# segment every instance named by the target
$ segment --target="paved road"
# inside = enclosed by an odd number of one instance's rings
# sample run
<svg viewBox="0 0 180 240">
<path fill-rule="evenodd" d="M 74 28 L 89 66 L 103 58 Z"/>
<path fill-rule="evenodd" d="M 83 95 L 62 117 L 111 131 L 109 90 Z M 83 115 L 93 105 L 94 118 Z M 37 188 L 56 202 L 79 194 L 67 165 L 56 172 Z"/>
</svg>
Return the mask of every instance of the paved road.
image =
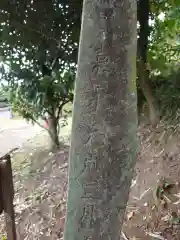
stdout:
<svg viewBox="0 0 180 240">
<path fill-rule="evenodd" d="M 18 122 L 18 124 L 11 125 L 10 127 L 6 127 L 5 126 L 4 131 L 2 127 L 0 133 L 0 156 L 4 155 L 6 153 L 14 148 L 19 147 L 25 142 L 29 139 L 33 137 L 42 130 L 41 129 L 41 128 L 37 126 L 34 126 L 30 124 L 28 124 L 22 121 L 23 122 Z"/>
</svg>

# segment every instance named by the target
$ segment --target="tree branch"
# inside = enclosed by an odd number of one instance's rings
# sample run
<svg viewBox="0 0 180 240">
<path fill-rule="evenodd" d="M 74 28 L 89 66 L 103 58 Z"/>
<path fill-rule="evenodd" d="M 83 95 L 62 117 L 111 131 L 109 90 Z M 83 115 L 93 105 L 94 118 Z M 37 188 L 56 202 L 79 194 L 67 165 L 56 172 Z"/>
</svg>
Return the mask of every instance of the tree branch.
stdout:
<svg viewBox="0 0 180 240">
<path fill-rule="evenodd" d="M 14 19 L 12 25 L 13 23 L 15 27 L 18 26 L 23 28 L 37 33 L 43 37 L 49 40 L 53 40 L 58 43 L 59 43 L 59 40 L 53 37 L 54 36 L 49 36 L 45 34 L 45 33 L 30 27 L 25 24 L 23 24 L 17 21 L 18 20 L 14 21 Z"/>
<path fill-rule="evenodd" d="M 45 127 L 32 117 L 31 120 L 37 124 L 39 126 L 45 130 L 48 131 L 49 134 L 51 134 L 49 130 L 50 129 L 48 129 Z"/>
<path fill-rule="evenodd" d="M 60 114 L 65 104 L 66 104 L 72 100 L 69 99 L 67 100 L 61 104 L 60 105 L 58 108 L 56 119 L 58 120 L 60 118 Z"/>
<path fill-rule="evenodd" d="M 53 70 L 55 66 L 58 61 L 60 56 L 59 57 L 60 49 L 58 49 L 57 54 L 57 55 L 53 61 L 52 62 L 51 66 L 51 70 Z"/>
<path fill-rule="evenodd" d="M 59 135 L 60 128 L 59 121 L 60 115 L 64 105 L 71 101 L 69 98 L 68 100 L 67 100 L 60 105 L 58 109 L 56 118 L 57 124 L 57 129 Z"/>
<path fill-rule="evenodd" d="M 51 70 L 53 70 L 60 57 L 60 52 L 62 52 L 60 48 L 60 45 L 58 45 L 58 48 L 56 56 L 52 62 L 51 66 Z M 63 48 L 66 49 L 68 45 L 68 43 L 64 44 Z"/>
</svg>

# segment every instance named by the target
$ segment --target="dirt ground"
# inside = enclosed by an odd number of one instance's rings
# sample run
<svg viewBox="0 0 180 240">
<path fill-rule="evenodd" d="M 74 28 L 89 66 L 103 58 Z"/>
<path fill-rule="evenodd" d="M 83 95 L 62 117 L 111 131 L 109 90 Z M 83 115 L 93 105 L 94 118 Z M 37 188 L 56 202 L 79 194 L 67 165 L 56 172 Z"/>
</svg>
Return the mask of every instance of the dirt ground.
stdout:
<svg viewBox="0 0 180 240">
<path fill-rule="evenodd" d="M 122 232 L 122 240 L 136 240 L 138 239 L 149 240 L 153 239 L 168 240 L 180 239 L 180 162 L 180 149 L 179 140 L 175 133 L 173 136 L 171 130 L 165 128 L 161 124 L 156 130 L 146 126 L 140 126 L 138 134 L 141 145 L 141 149 L 138 157 L 138 161 L 135 170 L 135 175 L 133 179 Z M 66 207 L 67 189 L 67 178 L 69 139 L 69 128 L 63 135 L 61 150 L 55 153 L 49 152 L 46 133 L 28 142 L 12 156 L 13 161 L 14 183 L 16 192 L 15 195 L 15 206 L 17 230 L 18 240 L 52 240 L 63 239 L 63 231 Z M 3 217 L 0 218 L 0 235 L 2 240 L 4 231 Z"/>
<path fill-rule="evenodd" d="M 141 145 L 141 149 L 136 166 L 134 179 L 132 182 L 131 190 L 127 207 L 123 230 L 122 239 L 126 240 L 133 239 L 133 240 L 138 239 L 149 240 L 154 239 L 171 240 L 180 239 L 180 182 L 180 149 L 179 140 L 176 134 L 172 134 L 172 131 L 164 128 L 163 126 L 159 126 L 156 130 L 141 126 L 139 130 L 139 136 Z"/>
</svg>

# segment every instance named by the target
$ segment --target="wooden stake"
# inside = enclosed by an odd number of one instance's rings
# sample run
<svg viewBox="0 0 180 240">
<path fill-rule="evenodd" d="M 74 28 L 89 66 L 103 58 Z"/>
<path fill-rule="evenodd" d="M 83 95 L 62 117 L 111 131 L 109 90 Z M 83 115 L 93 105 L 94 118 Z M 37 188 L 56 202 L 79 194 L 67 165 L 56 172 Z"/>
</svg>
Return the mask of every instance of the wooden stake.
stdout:
<svg viewBox="0 0 180 240">
<path fill-rule="evenodd" d="M 14 212 L 13 200 L 14 196 L 13 179 L 12 174 L 11 161 L 10 154 L 8 154 L 1 158 L 0 159 L 0 178 L 1 196 L 2 204 L 5 216 L 6 226 L 7 236 L 7 240 L 15 240 L 17 239 L 16 236 L 15 219 Z"/>
</svg>

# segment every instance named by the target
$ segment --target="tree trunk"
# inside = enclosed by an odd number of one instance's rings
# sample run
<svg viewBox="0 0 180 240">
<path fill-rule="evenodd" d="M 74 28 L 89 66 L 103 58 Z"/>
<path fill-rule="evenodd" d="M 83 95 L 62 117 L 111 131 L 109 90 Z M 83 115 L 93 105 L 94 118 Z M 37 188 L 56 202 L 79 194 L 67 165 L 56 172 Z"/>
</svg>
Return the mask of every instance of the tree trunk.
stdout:
<svg viewBox="0 0 180 240">
<path fill-rule="evenodd" d="M 116 240 L 120 239 L 122 225 L 134 168 L 136 160 L 137 148 L 137 140 L 136 136 L 137 124 L 136 73 L 136 0 L 84 0 L 78 62 L 78 66 L 75 93 L 71 142 L 69 172 L 68 208 L 67 212 L 66 227 L 64 234 L 64 240 L 105 240 L 107 239 Z"/>
<path fill-rule="evenodd" d="M 149 117 L 148 115 L 151 124 L 154 128 L 159 122 L 160 118 L 160 116 L 156 100 L 153 94 L 151 85 L 147 68 L 143 61 L 139 58 L 137 63 L 138 71 L 139 83 L 142 91 L 148 103 L 149 111 Z"/>
<path fill-rule="evenodd" d="M 59 140 L 58 127 L 57 129 L 58 124 L 56 118 L 51 116 L 48 120 L 48 129 L 51 142 L 51 148 L 54 149 L 59 148 L 60 142 L 59 144 Z"/>
<path fill-rule="evenodd" d="M 148 103 L 149 111 L 149 119 L 152 126 L 155 127 L 158 123 L 160 119 L 158 106 L 152 90 L 151 83 L 149 77 L 149 73 L 147 67 L 147 57 L 149 40 L 150 32 L 149 22 L 150 10 L 150 1 L 148 0 L 139 0 L 138 3 L 138 19 L 140 26 L 139 30 L 138 47 L 138 57 L 137 61 L 138 73 L 139 81 L 141 89 Z"/>
</svg>

